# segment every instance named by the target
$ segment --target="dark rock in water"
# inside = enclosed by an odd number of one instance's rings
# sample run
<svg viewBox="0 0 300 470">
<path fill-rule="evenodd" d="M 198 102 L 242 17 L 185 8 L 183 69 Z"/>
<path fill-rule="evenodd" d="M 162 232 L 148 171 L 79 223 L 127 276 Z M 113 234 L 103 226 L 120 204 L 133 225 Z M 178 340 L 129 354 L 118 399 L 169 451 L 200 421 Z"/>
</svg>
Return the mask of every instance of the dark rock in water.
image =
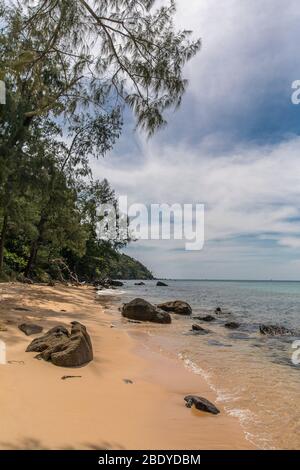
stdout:
<svg viewBox="0 0 300 470">
<path fill-rule="evenodd" d="M 210 333 L 210 331 L 203 328 L 201 326 L 197 324 L 193 324 L 192 327 L 192 331 L 196 332 L 200 334 L 206 334 Z"/>
<path fill-rule="evenodd" d="M 216 308 L 214 313 L 218 315 L 227 315 L 231 314 L 231 312 L 222 310 L 221 307 L 218 307 Z"/>
<path fill-rule="evenodd" d="M 286 335 L 293 335 L 294 333 L 293 331 L 289 329 L 279 325 L 260 325 L 259 330 L 260 328 L 260 333 L 264 335 L 274 336 L 279 335 L 281 336 Z"/>
<path fill-rule="evenodd" d="M 138 298 L 128 303 L 123 305 L 122 310 L 122 314 L 125 318 L 129 318 L 131 320 L 135 320 L 152 322 L 157 323 L 167 324 L 171 323 L 171 319 L 170 315 L 166 312 L 160 310 L 148 302 L 143 299 Z"/>
<path fill-rule="evenodd" d="M 206 399 L 202 397 L 193 395 L 189 395 L 184 398 L 186 402 L 186 407 L 190 408 L 194 405 L 196 409 L 200 410 L 201 411 L 208 412 L 213 414 L 216 415 L 220 413 L 220 410 L 216 408 L 216 406 L 212 403 Z"/>
<path fill-rule="evenodd" d="M 28 323 L 24 323 L 18 326 L 18 328 L 24 333 L 28 336 L 35 334 L 41 333 L 43 331 L 43 327 L 42 327 L 39 325 Z"/>
<path fill-rule="evenodd" d="M 225 347 L 232 347 L 232 345 L 230 344 L 226 344 L 221 342 L 217 340 L 210 340 L 207 342 L 210 346 Z"/>
<path fill-rule="evenodd" d="M 206 322 L 211 322 L 216 320 L 216 318 L 211 315 L 207 315 L 205 316 L 201 316 L 193 317 L 193 319 Z"/>
<path fill-rule="evenodd" d="M 228 322 L 227 324 L 226 322 L 224 326 L 229 329 L 238 329 L 240 326 L 240 324 L 236 322 Z"/>
<path fill-rule="evenodd" d="M 120 287 L 124 286 L 124 283 L 120 281 L 116 280 L 110 280 L 109 282 L 110 286 L 116 287 Z"/>
<path fill-rule="evenodd" d="M 157 305 L 158 308 L 165 311 L 175 313 L 181 315 L 191 315 L 192 313 L 192 309 L 190 305 L 184 301 L 176 300 L 177 301 L 173 301 L 167 302 Z"/>
<path fill-rule="evenodd" d="M 156 285 L 156 286 L 161 287 L 166 287 L 169 286 L 165 283 L 161 281 L 158 281 Z"/>
<path fill-rule="evenodd" d="M 145 283 L 143 282 L 138 282 L 133 285 L 137 286 L 145 286 Z"/>
<path fill-rule="evenodd" d="M 95 288 L 98 290 L 107 289 L 117 287 L 121 287 L 125 284 L 122 282 L 117 280 L 113 280 L 108 278 L 106 279 L 100 280 L 94 283 Z"/>
<path fill-rule="evenodd" d="M 71 334 L 65 327 L 60 325 L 51 329 L 42 337 L 34 339 L 31 344 L 27 347 L 26 352 L 40 352 L 35 358 L 50 361 L 55 365 L 63 367 L 77 367 L 89 363 L 93 358 L 93 352 L 91 340 L 84 325 L 77 322 L 72 322 Z"/>
</svg>

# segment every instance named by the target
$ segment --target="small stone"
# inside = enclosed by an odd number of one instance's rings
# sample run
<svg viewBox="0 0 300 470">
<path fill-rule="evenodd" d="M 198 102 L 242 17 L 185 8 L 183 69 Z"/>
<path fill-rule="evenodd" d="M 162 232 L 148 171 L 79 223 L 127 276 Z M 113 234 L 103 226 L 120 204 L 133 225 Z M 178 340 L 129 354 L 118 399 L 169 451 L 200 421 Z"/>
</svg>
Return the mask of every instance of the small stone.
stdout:
<svg viewBox="0 0 300 470">
<path fill-rule="evenodd" d="M 24 323 L 18 326 L 18 328 L 24 333 L 28 336 L 35 334 L 41 333 L 43 331 L 43 327 L 42 327 L 39 325 L 28 323 Z"/>
<path fill-rule="evenodd" d="M 197 332 L 199 334 L 206 334 L 210 333 L 210 331 L 201 327 L 201 326 L 197 324 L 193 324 L 192 327 L 192 331 Z"/>
<path fill-rule="evenodd" d="M 229 329 L 238 329 L 240 326 L 240 324 L 236 322 L 228 322 L 227 324 L 226 322 L 224 326 Z"/>
<path fill-rule="evenodd" d="M 129 379 L 123 379 L 123 382 L 126 384 L 133 384 L 133 381 Z"/>
<path fill-rule="evenodd" d="M 216 320 L 216 318 L 211 315 L 207 315 L 205 316 L 201 316 L 193 317 L 193 319 L 206 322 L 212 322 Z"/>
</svg>

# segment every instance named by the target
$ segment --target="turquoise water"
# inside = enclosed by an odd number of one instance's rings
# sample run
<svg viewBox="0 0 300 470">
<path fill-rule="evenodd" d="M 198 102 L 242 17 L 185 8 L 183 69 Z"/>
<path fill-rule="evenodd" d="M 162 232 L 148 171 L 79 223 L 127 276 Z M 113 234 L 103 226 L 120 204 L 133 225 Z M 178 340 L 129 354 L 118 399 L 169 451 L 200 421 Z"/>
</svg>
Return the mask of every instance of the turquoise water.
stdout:
<svg viewBox="0 0 300 470">
<path fill-rule="evenodd" d="M 145 296 L 155 303 L 165 300 L 176 298 L 188 301 L 191 305 L 195 313 L 211 312 L 217 306 L 228 309 L 240 320 L 249 325 L 266 322 L 279 323 L 292 328 L 300 328 L 300 282 L 278 282 L 270 281 L 266 282 L 256 281 L 167 281 L 168 287 L 156 287 L 154 281 L 146 281 L 146 286 L 134 286 L 134 282 L 127 280 L 126 285 L 127 296 Z"/>
<path fill-rule="evenodd" d="M 248 440 L 258 447 L 265 449 L 300 449 L 300 366 L 292 363 L 293 342 L 300 339 L 300 282 L 216 281 L 166 281 L 169 287 L 156 287 L 156 281 L 146 281 L 146 286 L 135 286 L 133 281 L 126 281 L 121 295 L 116 297 L 117 306 L 136 297 L 141 297 L 155 304 L 164 301 L 177 299 L 187 301 L 192 306 L 193 314 L 213 314 L 217 305 L 232 314 L 218 317 L 214 323 L 201 323 L 201 326 L 209 330 L 208 334 L 199 336 L 191 333 L 191 325 L 197 321 L 190 318 L 173 315 L 172 325 L 160 325 L 152 324 L 130 325 L 117 314 L 115 319 L 120 326 L 134 331 L 141 330 L 147 333 L 148 345 L 164 353 L 177 356 L 190 371 L 204 377 L 216 394 L 216 401 L 225 408 L 225 412 L 239 419 Z M 267 337 L 259 333 L 259 325 L 263 323 L 283 325 L 295 331 L 294 335 L 278 337 Z M 240 322 L 240 329 L 232 331 L 223 326 L 228 321 Z"/>
</svg>

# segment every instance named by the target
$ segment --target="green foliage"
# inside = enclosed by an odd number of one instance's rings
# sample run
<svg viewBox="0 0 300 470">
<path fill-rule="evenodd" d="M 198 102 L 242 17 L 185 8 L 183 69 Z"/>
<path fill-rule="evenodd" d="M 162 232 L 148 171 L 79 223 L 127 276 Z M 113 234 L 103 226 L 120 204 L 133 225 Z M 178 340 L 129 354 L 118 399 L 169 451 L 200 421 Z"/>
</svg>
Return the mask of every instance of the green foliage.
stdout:
<svg viewBox="0 0 300 470">
<path fill-rule="evenodd" d="M 176 3 L 171 0 L 167 6 L 154 9 L 154 0 L 112 0 L 93 2 L 82 0 L 44 0 L 39 2 L 0 0 L 0 79 L 6 81 L 6 106 L 0 105 L 0 275 L 18 273 L 38 279 L 76 277 L 89 280 L 113 274 L 131 278 L 150 276 L 146 269 L 130 258 L 119 254 L 119 250 L 131 240 L 105 241 L 98 239 L 97 225 L 101 220 L 97 210 L 101 204 L 112 203 L 118 212 L 116 197 L 108 182 L 93 180 L 90 164 L 91 157 L 99 158 L 112 149 L 122 130 L 124 107 L 129 106 L 135 114 L 137 126 L 151 134 L 165 123 L 165 111 L 172 106 L 179 106 L 186 87 L 186 81 L 182 75 L 184 64 L 199 50 L 200 42 L 190 40 L 190 31 L 176 31 L 173 24 Z"/>
<path fill-rule="evenodd" d="M 4 255 L 4 259 L 5 263 L 11 272 L 12 271 L 16 272 L 20 272 L 25 269 L 26 263 L 26 258 L 20 256 L 16 253 L 5 250 Z"/>
<path fill-rule="evenodd" d="M 123 254 L 118 254 L 118 256 L 110 260 L 110 264 L 109 269 L 107 275 L 114 279 L 137 279 L 142 280 L 153 279 L 153 275 L 143 264 L 131 257 L 127 255 Z"/>
</svg>

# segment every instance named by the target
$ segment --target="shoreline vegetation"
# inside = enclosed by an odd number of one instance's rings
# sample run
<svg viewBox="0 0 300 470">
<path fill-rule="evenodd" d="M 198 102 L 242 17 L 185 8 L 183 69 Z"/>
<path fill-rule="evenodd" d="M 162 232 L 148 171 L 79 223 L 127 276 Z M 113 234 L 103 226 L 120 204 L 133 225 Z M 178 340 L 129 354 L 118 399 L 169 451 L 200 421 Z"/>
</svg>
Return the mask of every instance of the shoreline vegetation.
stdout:
<svg viewBox="0 0 300 470">
<path fill-rule="evenodd" d="M 7 364 L 0 366 L 1 387 L 0 394 L 0 410 L 1 416 L 0 449 L 253 449 L 252 444 L 247 441 L 237 418 L 228 416 L 221 406 L 218 416 L 197 410 L 191 401 L 194 395 L 201 396 L 214 403 L 216 397 L 203 378 L 185 369 L 181 361 L 172 359 L 153 349 L 145 348 L 143 339 L 147 329 L 135 330 L 130 320 L 123 318 L 121 328 L 112 324 L 115 315 L 121 316 L 114 303 L 106 297 L 97 297 L 93 287 L 58 284 L 54 286 L 13 283 L 1 283 L 0 288 L 1 339 L 6 343 Z M 71 322 L 77 322 L 84 325 L 91 339 L 93 350 L 93 359 L 86 365 L 74 368 L 53 366 L 50 361 L 36 360 L 34 353 L 25 352 L 32 339 L 40 337 L 41 333 L 27 336 L 17 327 L 22 323 L 34 323 L 43 328 L 43 334 L 58 324 L 68 328 Z M 185 406 L 185 398 L 191 408 Z"/>
<path fill-rule="evenodd" d="M 135 119 L 136 127 L 150 136 L 167 124 L 166 114 L 180 105 L 187 86 L 183 68 L 200 50 L 201 40 L 192 38 L 192 30 L 175 28 L 176 5 L 172 0 L 168 6 L 154 6 L 154 2 L 108 0 L 91 6 L 85 1 L 73 2 L 45 0 L 41 5 L 28 2 L 10 2 L 0 0 L 0 80 L 5 86 L 5 98 L 0 106 L 0 277 L 3 281 L 29 279 L 41 282 L 56 280 L 92 282 L 109 276 L 147 278 L 152 275 L 140 264 L 121 254 L 120 250 L 132 240 L 127 216 L 121 212 L 115 192 L 106 179 L 100 180 L 93 175 L 93 164 L 112 150 L 121 134 L 130 109 Z M 115 219 L 113 235 L 109 229 L 110 210 Z M 128 18 L 134 18 L 134 24 L 129 24 Z"/>
</svg>

